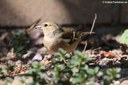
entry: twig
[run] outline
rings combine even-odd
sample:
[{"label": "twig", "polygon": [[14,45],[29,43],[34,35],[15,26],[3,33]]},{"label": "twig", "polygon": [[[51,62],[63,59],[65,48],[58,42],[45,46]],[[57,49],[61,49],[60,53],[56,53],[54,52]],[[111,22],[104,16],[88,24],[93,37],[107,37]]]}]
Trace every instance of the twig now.
[{"label": "twig", "polygon": [[[97,17],[97,16],[96,12],[95,15],[92,26],[90,31],[90,35],[91,35],[94,28]],[[85,45],[83,50],[83,54],[84,53],[87,47],[87,41],[86,39]]]},{"label": "twig", "polygon": [[33,30],[33,27],[34,29],[37,25],[38,24],[41,22],[41,19],[38,19],[37,21],[32,24],[29,28],[25,29],[25,32],[29,32],[29,31]]},{"label": "twig", "polygon": [[97,16],[96,12],[95,15],[92,26],[90,31],[90,35],[91,35],[94,28],[97,17]]}]

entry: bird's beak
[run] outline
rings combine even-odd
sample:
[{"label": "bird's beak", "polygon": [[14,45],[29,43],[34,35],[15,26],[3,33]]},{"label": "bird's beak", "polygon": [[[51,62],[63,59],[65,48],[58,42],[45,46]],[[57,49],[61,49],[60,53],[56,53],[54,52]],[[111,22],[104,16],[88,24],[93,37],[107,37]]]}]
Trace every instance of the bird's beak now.
[{"label": "bird's beak", "polygon": [[35,29],[42,30],[42,26],[36,26]]}]

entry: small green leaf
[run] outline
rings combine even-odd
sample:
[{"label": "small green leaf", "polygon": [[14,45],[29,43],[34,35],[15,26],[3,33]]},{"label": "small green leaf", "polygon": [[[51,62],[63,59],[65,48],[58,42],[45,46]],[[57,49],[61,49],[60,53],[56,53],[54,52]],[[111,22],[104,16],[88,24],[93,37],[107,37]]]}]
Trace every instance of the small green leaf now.
[{"label": "small green leaf", "polygon": [[80,74],[76,74],[75,76],[71,77],[70,81],[74,84],[81,84],[85,82],[86,81],[86,77],[84,75]]},{"label": "small green leaf", "polygon": [[94,75],[94,70],[90,68],[90,69],[87,70],[87,73],[91,75]]},{"label": "small green leaf", "polygon": [[81,61],[78,57],[73,56],[71,60],[70,60],[68,65],[71,69],[72,68],[76,66],[80,65]]},{"label": "small green leaf", "polygon": [[54,69],[54,73],[57,77],[58,76],[60,75],[61,71],[65,69],[65,66],[63,65],[56,65]]},{"label": "small green leaf", "polygon": [[78,72],[80,70],[76,67],[75,67],[71,69],[73,73],[74,74]]},{"label": "small green leaf", "polygon": [[128,29],[126,29],[123,33],[121,37],[121,38],[120,42],[124,44],[128,45]]}]

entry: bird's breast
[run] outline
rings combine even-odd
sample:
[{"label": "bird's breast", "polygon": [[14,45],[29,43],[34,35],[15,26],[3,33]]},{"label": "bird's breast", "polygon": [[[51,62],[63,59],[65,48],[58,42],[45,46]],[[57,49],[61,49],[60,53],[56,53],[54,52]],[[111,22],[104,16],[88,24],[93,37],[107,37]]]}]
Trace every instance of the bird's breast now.
[{"label": "bird's breast", "polygon": [[59,47],[58,46],[59,42],[60,44],[60,39],[52,38],[44,37],[43,41],[44,45],[48,50],[48,51],[52,51],[50,52],[54,51],[53,52],[58,50]]}]

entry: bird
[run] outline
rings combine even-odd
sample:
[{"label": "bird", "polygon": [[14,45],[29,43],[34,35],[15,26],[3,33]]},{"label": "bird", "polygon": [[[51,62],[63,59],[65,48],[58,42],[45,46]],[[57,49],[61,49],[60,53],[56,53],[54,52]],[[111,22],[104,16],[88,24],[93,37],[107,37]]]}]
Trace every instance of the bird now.
[{"label": "bird", "polygon": [[[47,49],[50,54],[53,54],[58,51],[59,48],[61,48],[67,52],[70,53],[70,52],[74,52],[78,45],[81,40],[81,36],[79,36],[84,34],[77,33],[77,37],[78,36],[80,37],[75,38],[76,34],[72,31],[70,32],[65,32],[63,28],[61,28],[63,27],[55,23],[51,22],[45,22],[43,23],[42,24],[37,26],[36,28],[41,30],[42,31],[44,36],[43,39],[43,43],[44,45]],[[73,36],[68,36],[68,35],[72,35]],[[88,32],[87,34],[89,34]]]}]

